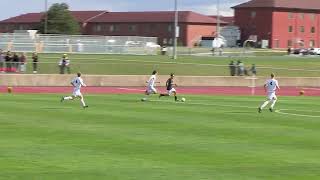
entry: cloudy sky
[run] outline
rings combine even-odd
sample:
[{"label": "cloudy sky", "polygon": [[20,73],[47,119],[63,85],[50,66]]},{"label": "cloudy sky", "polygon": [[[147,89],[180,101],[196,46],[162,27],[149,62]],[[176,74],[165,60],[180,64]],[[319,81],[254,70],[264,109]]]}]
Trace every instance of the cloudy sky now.
[{"label": "cloudy sky", "polygon": [[[65,2],[70,5],[71,10],[98,10],[121,11],[141,11],[164,10],[173,10],[173,4],[174,0],[48,0],[49,4],[56,3]],[[7,8],[1,8],[0,19],[1,20],[21,14],[25,13],[34,12],[39,12],[44,10],[44,4],[45,0],[1,0],[2,4]],[[216,4],[217,0],[179,0],[179,10],[190,10],[206,14],[216,14]],[[250,0],[220,0],[221,4],[221,11],[223,15],[232,15],[233,13],[230,8],[230,7]]]}]

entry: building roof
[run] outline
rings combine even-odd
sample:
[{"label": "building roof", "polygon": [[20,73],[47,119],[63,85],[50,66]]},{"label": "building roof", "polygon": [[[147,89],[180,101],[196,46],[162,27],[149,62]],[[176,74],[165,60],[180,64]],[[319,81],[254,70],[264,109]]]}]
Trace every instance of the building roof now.
[{"label": "building roof", "polygon": [[314,10],[319,10],[320,12],[320,0],[252,0],[245,3],[243,3],[233,7],[231,7],[235,9],[242,8],[276,8],[295,9]]},{"label": "building roof", "polygon": [[[24,14],[14,17],[1,21],[0,22],[3,23],[36,23],[40,22],[42,17],[43,17],[44,13],[26,13],[28,14]],[[107,11],[70,11],[71,15],[80,22],[85,22],[105,13],[107,13]]]},{"label": "building roof", "polygon": [[[173,22],[175,13],[174,11],[160,11],[138,12],[119,12],[97,11],[71,11],[72,16],[82,23],[86,22],[107,23],[128,23],[159,22],[157,23],[166,22]],[[186,23],[217,24],[217,20],[215,17],[211,17],[194,12],[190,11],[179,11],[179,22]],[[27,13],[1,21],[0,23],[36,23],[40,22],[42,17],[43,17],[44,13]],[[220,24],[229,24],[221,19]]]},{"label": "building roof", "polygon": [[[90,21],[91,22],[101,23],[105,22],[112,23],[130,23],[157,22],[161,23],[166,22],[173,22],[174,20],[174,11],[150,11],[148,12],[110,12],[102,15]],[[214,18],[204,15],[190,11],[179,11],[179,22],[188,23],[195,23],[212,24],[216,24],[217,20]]]},{"label": "building roof", "polygon": [[[220,18],[221,22],[226,24],[230,24],[234,23],[234,16],[220,16]],[[214,15],[210,15],[209,17],[217,19],[218,16]]]}]

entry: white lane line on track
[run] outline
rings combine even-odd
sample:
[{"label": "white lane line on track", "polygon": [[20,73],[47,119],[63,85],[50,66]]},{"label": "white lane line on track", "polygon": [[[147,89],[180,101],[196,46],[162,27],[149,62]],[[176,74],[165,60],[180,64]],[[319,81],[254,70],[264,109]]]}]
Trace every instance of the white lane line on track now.
[{"label": "white lane line on track", "polygon": [[303,88],[301,89],[308,90],[316,90],[320,91],[320,88]]}]

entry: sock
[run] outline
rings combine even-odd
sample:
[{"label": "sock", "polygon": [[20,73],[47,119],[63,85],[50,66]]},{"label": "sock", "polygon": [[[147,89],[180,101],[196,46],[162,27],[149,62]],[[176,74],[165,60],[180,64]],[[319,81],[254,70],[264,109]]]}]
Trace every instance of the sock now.
[{"label": "sock", "polygon": [[271,108],[273,109],[275,104],[277,100],[272,100],[272,103],[270,107]]},{"label": "sock", "polygon": [[262,109],[269,104],[269,100],[268,100],[264,102],[260,107]]},{"label": "sock", "polygon": [[64,97],[64,100],[70,100],[74,99],[70,96],[66,97]]},{"label": "sock", "polygon": [[86,106],[85,101],[84,103],[84,99],[79,100],[81,101],[83,107]]}]

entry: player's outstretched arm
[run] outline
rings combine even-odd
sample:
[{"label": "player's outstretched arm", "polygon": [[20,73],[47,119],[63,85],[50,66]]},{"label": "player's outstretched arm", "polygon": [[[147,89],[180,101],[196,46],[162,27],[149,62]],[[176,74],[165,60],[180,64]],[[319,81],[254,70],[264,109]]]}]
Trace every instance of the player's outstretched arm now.
[{"label": "player's outstretched arm", "polygon": [[277,80],[276,82],[276,86],[277,90],[280,90],[280,88]]}]

